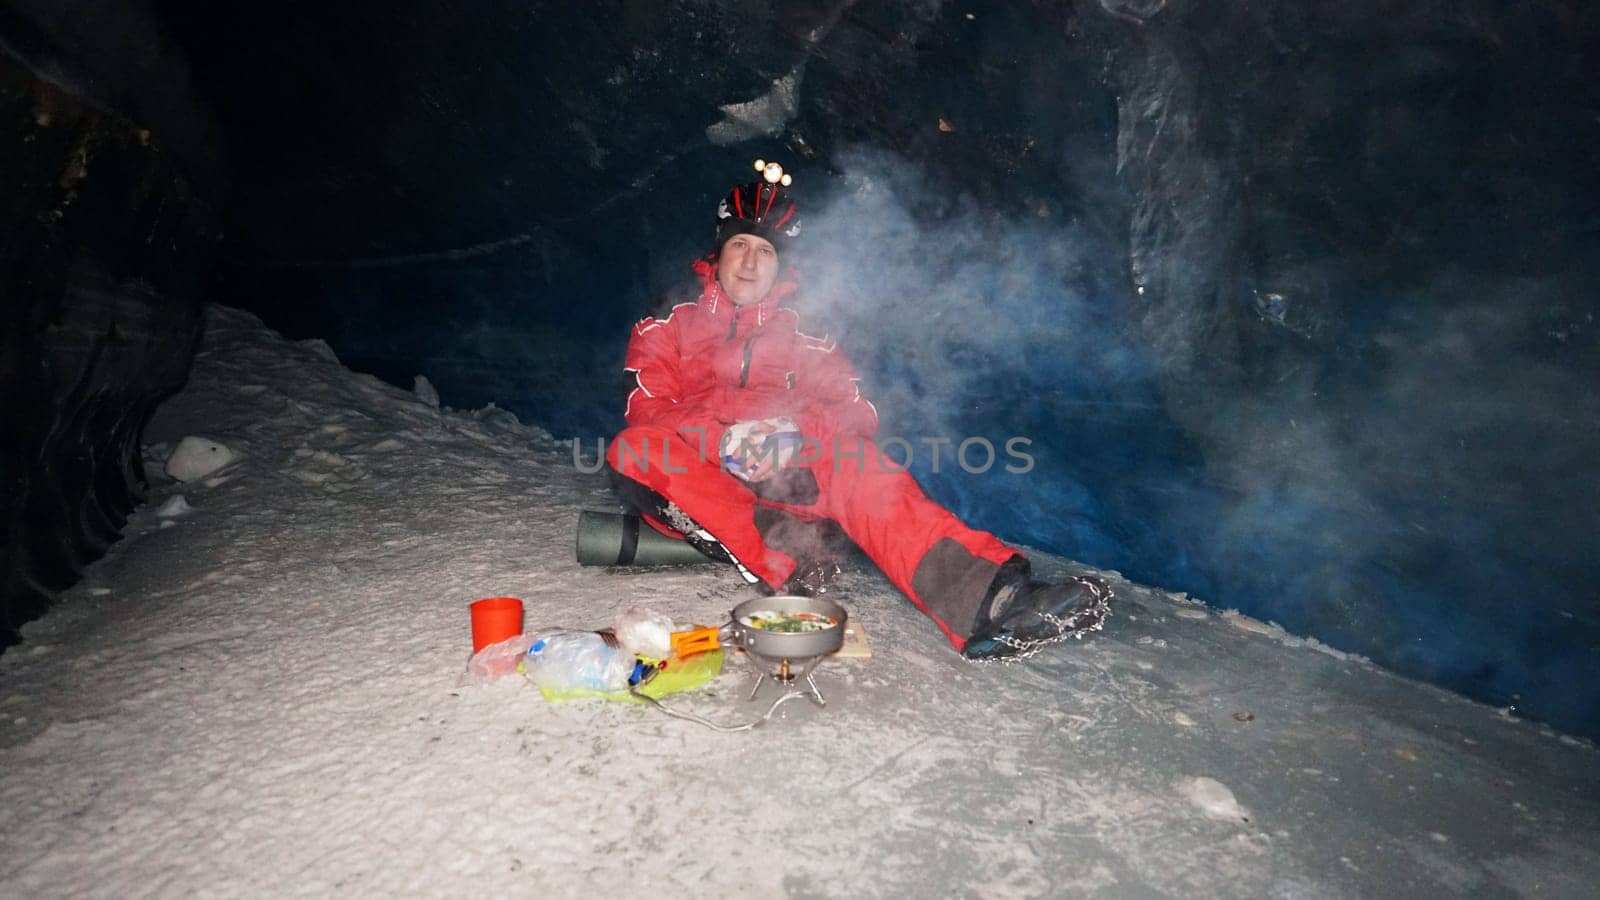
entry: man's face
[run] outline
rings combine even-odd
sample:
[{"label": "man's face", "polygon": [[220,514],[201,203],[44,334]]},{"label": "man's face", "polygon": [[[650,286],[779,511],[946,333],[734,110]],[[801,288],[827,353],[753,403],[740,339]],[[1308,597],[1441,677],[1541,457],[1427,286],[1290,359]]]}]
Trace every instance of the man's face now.
[{"label": "man's face", "polygon": [[718,281],[724,292],[739,306],[758,303],[770,292],[777,278],[779,265],[777,252],[772,243],[756,235],[738,234],[724,243],[719,256]]}]

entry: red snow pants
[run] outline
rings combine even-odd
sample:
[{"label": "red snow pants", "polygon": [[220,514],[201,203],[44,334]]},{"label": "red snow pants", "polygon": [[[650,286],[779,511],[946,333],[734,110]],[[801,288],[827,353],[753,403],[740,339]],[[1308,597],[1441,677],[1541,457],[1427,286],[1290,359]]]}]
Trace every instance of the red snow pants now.
[{"label": "red snow pants", "polygon": [[[778,509],[802,520],[832,520],[922,612],[929,616],[958,650],[964,646],[980,605],[1002,563],[1020,554],[989,533],[970,528],[942,506],[927,497],[913,477],[882,456],[872,440],[853,436],[809,445],[811,459],[797,463],[755,488],[727,473],[710,454],[670,429],[649,425],[627,427],[607,449],[608,462],[616,472],[663,497],[692,522],[662,522],[681,532],[692,525],[709,533],[748,575],[780,590],[796,566],[796,559],[769,545],[757,525],[758,508]],[[770,482],[789,482],[781,492],[769,489]]]}]

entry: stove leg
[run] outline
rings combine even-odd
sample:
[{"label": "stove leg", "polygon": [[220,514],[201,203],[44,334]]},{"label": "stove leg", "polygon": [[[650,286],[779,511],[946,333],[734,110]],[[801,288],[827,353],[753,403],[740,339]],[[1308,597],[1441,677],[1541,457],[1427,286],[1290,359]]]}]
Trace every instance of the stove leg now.
[{"label": "stove leg", "polygon": [[819,689],[810,672],[806,672],[805,679],[810,688],[809,693],[810,698],[820,707],[826,707],[826,700]]}]

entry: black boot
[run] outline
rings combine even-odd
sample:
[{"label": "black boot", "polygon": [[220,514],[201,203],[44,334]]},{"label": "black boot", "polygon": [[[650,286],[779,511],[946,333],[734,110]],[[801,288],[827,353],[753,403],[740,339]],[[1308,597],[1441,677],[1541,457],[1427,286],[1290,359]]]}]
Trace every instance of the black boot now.
[{"label": "black boot", "polygon": [[1102,580],[1089,576],[1071,576],[1060,584],[1042,583],[1007,573],[1003,568],[964,648],[963,655],[970,659],[980,660],[1030,656],[1046,645],[1101,629],[1108,614],[1112,592]]}]

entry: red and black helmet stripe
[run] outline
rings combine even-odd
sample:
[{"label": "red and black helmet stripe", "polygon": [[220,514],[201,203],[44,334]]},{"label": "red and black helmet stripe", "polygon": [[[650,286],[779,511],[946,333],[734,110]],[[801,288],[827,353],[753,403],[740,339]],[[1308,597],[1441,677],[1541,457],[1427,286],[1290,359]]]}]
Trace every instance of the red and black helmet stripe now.
[{"label": "red and black helmet stripe", "polygon": [[716,237],[718,248],[735,234],[756,234],[778,245],[782,245],[799,236],[801,220],[796,204],[787,192],[778,185],[753,182],[734,187],[720,205],[717,212]]}]

